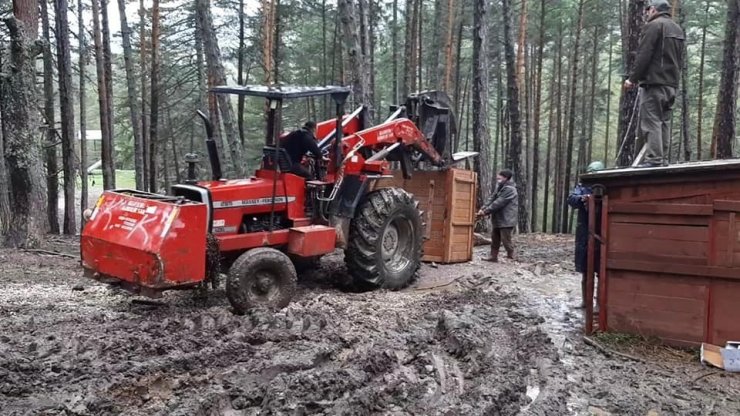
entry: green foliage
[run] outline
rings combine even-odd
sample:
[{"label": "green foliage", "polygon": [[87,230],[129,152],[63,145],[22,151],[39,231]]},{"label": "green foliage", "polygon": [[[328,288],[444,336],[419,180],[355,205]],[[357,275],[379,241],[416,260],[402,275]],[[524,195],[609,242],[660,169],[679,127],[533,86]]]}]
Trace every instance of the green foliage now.
[{"label": "green foliage", "polygon": [[[591,94],[593,98],[593,129],[585,129],[585,139],[595,157],[612,166],[618,145],[617,128],[621,84],[625,73],[620,22],[620,2],[586,2],[579,55],[580,66],[576,88],[576,154],[582,132],[580,126],[589,123]],[[170,177],[174,180],[176,159],[180,170],[184,170],[183,155],[195,151],[205,162],[204,129],[194,110],[204,110],[201,99],[206,97],[198,82],[194,2],[162,2],[161,66],[160,149],[167,157]],[[539,42],[541,1],[528,0],[527,73],[521,84],[530,86],[529,104],[521,110],[529,119],[529,136],[531,141],[534,87],[542,93],[540,125],[540,186],[552,178],[551,172],[544,172],[548,135],[554,141],[563,134],[567,119],[569,71],[572,63],[578,0],[545,0],[543,63],[541,85],[533,85],[537,46]],[[346,84],[346,52],[338,19],[335,0],[281,0],[279,11],[279,45],[278,70],[280,83],[305,85]],[[688,49],[688,95],[692,154],[695,159],[697,120],[702,119],[703,149],[709,148],[720,71],[726,4],[720,0],[688,1],[683,2]],[[400,82],[404,69],[404,51],[407,13],[405,0],[399,0],[396,27],[393,20],[393,0],[374,0],[371,26],[375,41],[374,57],[375,97],[378,119],[384,118],[390,104],[395,104],[394,77]],[[129,12],[137,85],[137,102],[129,103],[121,49],[114,46],[114,124],[117,169],[133,170],[133,127],[130,122],[129,107],[142,105],[141,77],[148,90],[149,50],[145,51],[145,63],[140,60],[140,20]],[[471,139],[468,120],[476,108],[470,108],[470,89],[472,41],[472,1],[455,0],[455,16],[438,16],[454,23],[451,31],[455,40],[460,32],[459,58],[454,56],[453,82],[447,93],[453,98],[460,120],[460,149]],[[494,1],[490,6],[488,38],[490,139],[500,141],[489,146],[492,152],[498,148],[498,160],[489,159],[500,168],[507,130],[506,113],[496,111],[506,100],[503,59],[501,53],[503,40],[500,4]],[[213,0],[212,10],[221,52],[229,83],[236,84],[239,53],[239,0]],[[243,56],[247,83],[261,84],[265,78],[263,18],[262,2],[244,0],[245,38]],[[424,0],[422,4],[422,89],[437,88],[431,82],[446,34],[435,31],[436,1]],[[265,129],[264,100],[247,99],[244,114],[246,158],[252,167],[259,159]],[[307,118],[322,120],[332,117],[333,106],[325,100],[296,100],[285,103],[282,129],[297,129]],[[94,62],[87,66],[87,129],[99,130]],[[703,113],[698,115],[701,33],[707,27],[704,68]],[[144,46],[150,45],[150,17],[147,9],[144,20]],[[0,24],[0,55],[7,50],[4,26]],[[11,0],[0,0],[0,14],[9,11]],[[557,59],[562,63],[562,74],[558,78],[552,71]],[[561,118],[560,132],[550,116],[558,111]],[[520,9],[514,11],[515,39],[519,23]],[[611,74],[608,69],[610,40],[613,45]],[[556,56],[558,39],[563,41],[563,55]],[[129,8],[136,11],[139,2],[129,1]],[[395,50],[398,74],[392,73]],[[588,104],[585,115],[580,108],[585,99]],[[392,29],[397,33],[397,42],[393,44]],[[549,155],[554,165],[556,149]],[[75,14],[76,4],[71,4],[71,16]],[[590,91],[592,78],[596,81],[594,91]],[[71,18],[71,27],[76,28],[76,18]],[[120,42],[120,37],[113,33],[114,42]],[[349,102],[348,109],[358,104]],[[237,108],[235,96],[231,104]]]}]

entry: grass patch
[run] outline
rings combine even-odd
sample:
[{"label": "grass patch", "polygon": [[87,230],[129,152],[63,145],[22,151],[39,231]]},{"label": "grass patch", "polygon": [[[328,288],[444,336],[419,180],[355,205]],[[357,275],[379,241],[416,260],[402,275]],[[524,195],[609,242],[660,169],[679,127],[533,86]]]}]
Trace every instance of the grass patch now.
[{"label": "grass patch", "polygon": [[658,337],[629,334],[608,332],[606,333],[596,333],[592,338],[605,347],[621,353],[627,354],[645,359],[646,361],[657,362],[664,362],[668,361],[679,362],[689,362],[698,360],[698,351],[690,349],[673,347],[664,345]]},{"label": "grass patch", "polygon": [[[131,170],[116,170],[115,173],[116,188],[120,189],[124,188],[129,189],[136,189],[135,176],[135,171]],[[94,170],[88,174],[88,185],[90,191],[98,191],[102,192],[103,188],[103,181],[102,170]],[[80,182],[78,178],[78,184]]]}]

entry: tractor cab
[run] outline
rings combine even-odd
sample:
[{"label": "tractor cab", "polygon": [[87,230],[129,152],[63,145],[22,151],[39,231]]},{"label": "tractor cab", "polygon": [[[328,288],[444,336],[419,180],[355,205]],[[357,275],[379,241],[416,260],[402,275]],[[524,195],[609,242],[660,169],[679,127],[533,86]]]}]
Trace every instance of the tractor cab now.
[{"label": "tractor cab", "polygon": [[[363,108],[361,107],[349,115],[344,115],[344,104],[350,92],[350,88],[335,86],[316,87],[298,86],[275,86],[245,85],[243,86],[220,86],[210,89],[211,93],[218,94],[231,94],[241,96],[265,98],[267,104],[265,138],[262,157],[262,169],[280,173],[290,171],[292,162],[281,144],[283,122],[282,121],[282,112],[284,101],[294,99],[330,96],[336,107],[336,119],[319,122],[316,127],[316,136],[319,141],[319,147],[327,157],[332,149],[337,152],[344,134],[353,133],[362,129],[365,124]],[[312,170],[316,170],[318,166],[311,164]],[[207,125],[211,123],[204,118]],[[213,160],[211,154],[209,149],[209,157]],[[320,172],[314,171],[317,177]]]}]

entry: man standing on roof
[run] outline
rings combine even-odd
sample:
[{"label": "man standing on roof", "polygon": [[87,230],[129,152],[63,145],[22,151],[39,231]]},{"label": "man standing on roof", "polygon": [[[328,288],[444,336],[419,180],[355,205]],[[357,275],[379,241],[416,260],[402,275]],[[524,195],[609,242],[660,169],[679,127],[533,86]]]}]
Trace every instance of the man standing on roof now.
[{"label": "man standing on roof", "polygon": [[485,261],[498,262],[498,255],[502,242],[507,253],[509,259],[515,260],[514,246],[512,240],[512,236],[514,228],[517,224],[518,216],[518,195],[515,183],[511,179],[514,173],[510,170],[506,169],[499,172],[496,178],[497,182],[493,192],[484,205],[477,213],[478,218],[488,215],[493,215],[493,226],[491,250],[490,257],[484,259]]},{"label": "man standing on roof", "polygon": [[640,151],[643,145],[647,145],[644,161],[638,167],[653,167],[668,164],[665,155],[669,141],[669,126],[673,104],[674,104],[682,66],[684,33],[680,26],[671,19],[671,6],[667,0],[649,0],[646,10],[648,20],[644,27],[632,71],[624,84],[624,89],[632,89],[637,83],[642,89],[640,107],[639,131],[636,151]]},{"label": "man standing on roof", "polygon": [[[586,284],[588,239],[589,235],[588,214],[588,199],[593,193],[591,188],[579,183],[570,194],[567,202],[572,208],[577,209],[577,224],[575,238],[575,265],[576,271],[582,274],[581,286],[582,290],[582,302],[580,306],[582,308],[586,306]],[[586,172],[591,173],[604,169],[604,164],[600,161],[595,161],[588,165]],[[595,253],[595,261],[594,268],[598,273],[599,267],[599,254],[600,250],[597,249]],[[598,233],[600,224],[597,223],[597,232]],[[597,214],[596,218],[600,217]]]},{"label": "man standing on roof", "polygon": [[310,152],[319,161],[322,157],[322,153],[318,146],[317,141],[315,136],[316,132],[316,123],[313,121],[307,121],[301,128],[292,132],[281,139],[281,145],[289,155],[291,163],[291,173],[302,177],[306,179],[312,179],[309,171],[301,165],[302,157]]}]

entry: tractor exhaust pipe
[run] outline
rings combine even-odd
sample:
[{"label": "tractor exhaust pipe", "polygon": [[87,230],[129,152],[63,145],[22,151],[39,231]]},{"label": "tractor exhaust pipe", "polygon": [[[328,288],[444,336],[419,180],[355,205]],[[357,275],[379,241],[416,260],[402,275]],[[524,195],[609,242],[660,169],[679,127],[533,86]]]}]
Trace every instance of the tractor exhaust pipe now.
[{"label": "tractor exhaust pipe", "polygon": [[213,126],[208,117],[201,111],[197,110],[198,116],[203,120],[207,135],[206,141],[206,145],[212,172],[212,179],[215,181],[221,180],[222,176],[221,165],[215,140],[213,138]]}]

